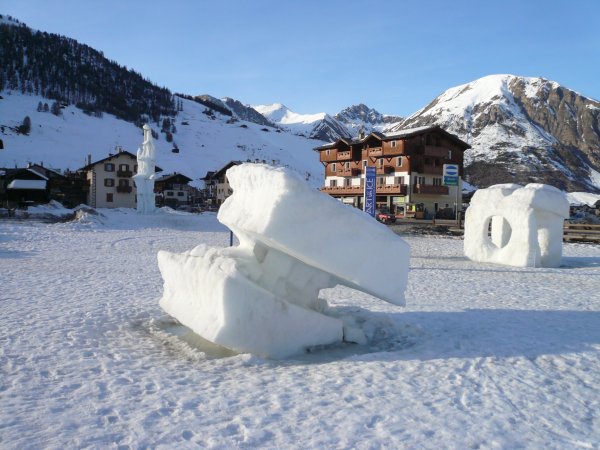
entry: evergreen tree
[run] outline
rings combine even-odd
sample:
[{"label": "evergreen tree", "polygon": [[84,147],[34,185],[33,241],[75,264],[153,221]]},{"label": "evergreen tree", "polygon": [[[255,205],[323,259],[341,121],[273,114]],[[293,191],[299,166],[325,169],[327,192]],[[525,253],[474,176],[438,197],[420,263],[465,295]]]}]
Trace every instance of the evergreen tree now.
[{"label": "evergreen tree", "polygon": [[38,104],[37,108],[37,112],[42,112],[43,108],[43,107],[41,100]]},{"label": "evergreen tree", "polygon": [[59,116],[61,113],[61,109],[59,103],[56,101],[54,101],[51,106],[51,113],[57,116]]},{"label": "evergreen tree", "polygon": [[29,116],[25,116],[22,123],[17,129],[18,132],[22,134],[27,135],[30,133],[31,129],[31,120]]}]

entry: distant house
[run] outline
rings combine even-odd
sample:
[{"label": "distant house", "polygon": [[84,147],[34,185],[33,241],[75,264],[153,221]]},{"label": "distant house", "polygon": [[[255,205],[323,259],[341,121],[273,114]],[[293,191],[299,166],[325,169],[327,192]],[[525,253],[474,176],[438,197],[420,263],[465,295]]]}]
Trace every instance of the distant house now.
[{"label": "distant house", "polygon": [[181,206],[185,205],[189,206],[193,205],[196,189],[189,185],[192,179],[180,173],[165,174],[155,180],[155,192],[157,194],[157,203],[160,205],[164,205],[176,209]]},{"label": "distant house", "polygon": [[66,207],[72,208],[78,205],[86,202],[88,188],[84,174],[79,172],[73,172],[67,171],[61,174],[58,170],[48,168],[41,164],[29,164],[28,168],[45,177],[48,179],[47,186],[49,199],[57,201]]},{"label": "distant house", "polygon": [[[89,188],[87,195],[86,203],[90,206],[96,208],[116,208],[121,207],[132,208],[136,208],[136,191],[133,176],[137,171],[137,156],[124,150],[118,149],[118,152],[100,160],[87,165],[78,171],[84,172]],[[155,171],[160,172],[163,170],[156,166]]]},{"label": "distant house", "polygon": [[226,171],[233,166],[241,164],[241,161],[231,161],[215,172],[208,172],[206,176],[202,179],[205,181],[205,186],[210,186],[210,191],[211,197],[208,198],[208,204],[213,205],[220,206],[233,192],[229,184],[229,182],[226,176]]},{"label": "distant house", "polygon": [[200,180],[204,182],[204,187],[202,191],[202,199],[204,204],[209,205],[216,205],[216,187],[217,181],[214,177],[215,171],[207,171],[206,175],[202,178]]},{"label": "distant house", "polygon": [[47,203],[49,200],[48,183],[48,178],[28,168],[16,168],[12,169],[6,168],[0,170],[0,200],[2,207],[9,208],[22,207],[42,203]]}]

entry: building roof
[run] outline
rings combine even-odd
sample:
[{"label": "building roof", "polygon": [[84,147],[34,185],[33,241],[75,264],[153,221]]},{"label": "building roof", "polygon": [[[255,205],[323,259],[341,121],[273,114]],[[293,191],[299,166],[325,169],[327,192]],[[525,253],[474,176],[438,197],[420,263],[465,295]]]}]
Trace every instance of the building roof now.
[{"label": "building roof", "polygon": [[456,136],[446,131],[442,128],[436,125],[432,125],[401,130],[393,133],[381,133],[374,130],[362,139],[348,140],[343,138],[338,140],[312,149],[315,151],[320,151],[335,148],[342,142],[349,146],[363,143],[371,137],[374,137],[383,141],[387,141],[397,139],[404,139],[433,131],[438,132],[443,134],[465,149],[471,148],[471,146]]},{"label": "building roof", "polygon": [[47,181],[45,180],[18,179],[14,179],[7,185],[7,189],[32,190],[45,190]]},{"label": "building roof", "polygon": [[176,178],[182,178],[186,180],[186,182],[188,182],[192,181],[192,179],[180,173],[174,172],[176,173],[162,175],[160,178],[155,179],[155,182],[163,182]]},{"label": "building roof", "polygon": [[[112,154],[107,157],[87,165],[79,169],[79,171],[88,171],[92,169],[92,167],[98,164],[108,162],[120,156],[125,155],[137,161],[137,156],[125,150],[120,150],[119,152]],[[155,165],[155,172],[162,172],[163,170],[159,166]]]},{"label": "building roof", "polygon": [[212,179],[219,178],[226,170],[235,165],[237,165],[241,164],[241,161],[230,161],[224,166],[218,170],[214,172],[212,176],[209,178],[204,177],[206,178],[204,179]]}]

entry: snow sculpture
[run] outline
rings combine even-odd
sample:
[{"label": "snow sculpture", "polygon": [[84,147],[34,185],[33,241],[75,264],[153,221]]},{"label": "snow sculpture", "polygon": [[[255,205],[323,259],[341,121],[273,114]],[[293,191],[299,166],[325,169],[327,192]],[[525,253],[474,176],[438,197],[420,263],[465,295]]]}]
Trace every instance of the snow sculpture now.
[{"label": "snow sculpture", "polygon": [[327,315],[327,303],[318,297],[320,290],[342,284],[365,292],[397,305],[404,305],[404,295],[408,274],[409,247],[402,239],[367,215],[311,188],[304,181],[288,170],[259,164],[243,164],[229,169],[227,175],[234,192],[220,207],[218,219],[235,233],[240,243],[238,247],[214,248],[200,246],[182,254],[158,252],[158,264],[164,280],[164,293],[159,305],[169,314],[207,340],[240,352],[250,352],[264,357],[281,358],[300,353],[307,347],[345,341],[365,343],[366,339],[361,330],[345,324],[342,319]]},{"label": "snow sculpture", "polygon": [[151,128],[146,123],[143,127],[144,133],[144,138],[142,148],[137,150],[137,163],[138,167],[137,174],[133,176],[137,189],[137,211],[140,213],[151,213],[155,211],[155,201],[154,186],[155,172],[156,152],[152,136]]},{"label": "snow sculpture", "polygon": [[[562,251],[563,223],[569,216],[569,204],[565,194],[556,188],[541,184],[529,184],[524,187],[516,184],[500,184],[476,191],[466,212],[465,222],[464,245],[465,256],[474,261],[495,263],[520,267],[558,267],[561,261]],[[491,221],[491,236],[487,235]]]}]

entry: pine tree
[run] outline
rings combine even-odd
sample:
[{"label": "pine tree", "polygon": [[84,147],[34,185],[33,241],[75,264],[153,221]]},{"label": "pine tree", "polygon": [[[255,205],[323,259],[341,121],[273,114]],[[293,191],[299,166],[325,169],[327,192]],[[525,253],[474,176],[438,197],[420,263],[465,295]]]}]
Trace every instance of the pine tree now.
[{"label": "pine tree", "polygon": [[25,116],[22,123],[17,129],[18,132],[22,134],[27,135],[30,133],[31,129],[31,120],[29,116]]},{"label": "pine tree", "polygon": [[43,107],[41,100],[38,104],[37,108],[37,112],[42,112],[43,108]]}]

